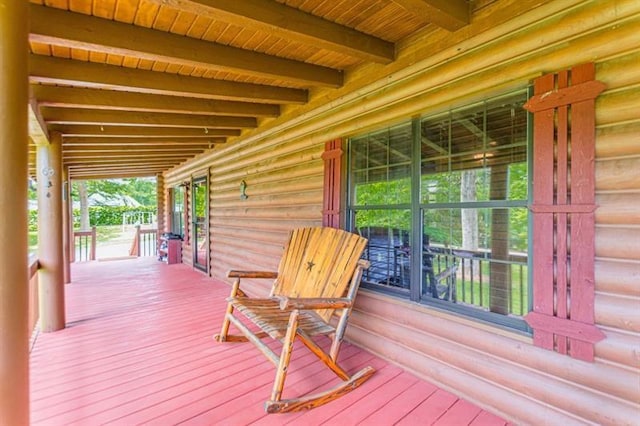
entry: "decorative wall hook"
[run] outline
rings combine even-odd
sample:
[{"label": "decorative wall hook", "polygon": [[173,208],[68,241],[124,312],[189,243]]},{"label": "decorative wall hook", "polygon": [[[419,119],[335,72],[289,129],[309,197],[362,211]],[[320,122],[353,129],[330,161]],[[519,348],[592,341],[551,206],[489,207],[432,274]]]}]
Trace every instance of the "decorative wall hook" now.
[{"label": "decorative wall hook", "polygon": [[243,179],[240,184],[240,199],[244,200],[248,198],[248,195],[246,195],[246,191],[247,185],[245,181]]}]

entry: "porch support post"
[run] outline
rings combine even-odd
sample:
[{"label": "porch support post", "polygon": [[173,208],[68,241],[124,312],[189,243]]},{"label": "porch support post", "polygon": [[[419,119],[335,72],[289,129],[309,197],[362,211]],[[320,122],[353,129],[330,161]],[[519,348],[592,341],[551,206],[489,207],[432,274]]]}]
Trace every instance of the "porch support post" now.
[{"label": "porch support post", "polygon": [[40,323],[41,331],[46,332],[56,331],[65,327],[65,311],[63,271],[64,267],[63,249],[62,188],[62,135],[53,131],[50,135],[51,140],[50,144],[37,146],[38,200],[39,259],[40,263],[39,277],[40,311]]},{"label": "porch support post", "polygon": [[71,197],[71,188],[69,176],[69,170],[67,166],[62,169],[62,183],[63,187],[62,200],[62,220],[63,228],[62,232],[63,252],[63,283],[66,284],[71,282],[70,264],[70,213],[69,205]]},{"label": "porch support post", "polygon": [[0,88],[0,205],[4,210],[0,226],[0,270],[2,274],[0,281],[0,425],[29,425],[29,369],[28,290],[27,227],[28,129],[28,2],[11,0],[0,0]]},{"label": "porch support post", "polygon": [[72,192],[73,188],[73,181],[71,176],[71,172],[67,166],[68,186],[68,201],[66,205],[67,213],[69,219],[68,238],[69,239],[68,256],[69,262],[70,264],[75,262],[75,246],[74,223],[74,216]]}]

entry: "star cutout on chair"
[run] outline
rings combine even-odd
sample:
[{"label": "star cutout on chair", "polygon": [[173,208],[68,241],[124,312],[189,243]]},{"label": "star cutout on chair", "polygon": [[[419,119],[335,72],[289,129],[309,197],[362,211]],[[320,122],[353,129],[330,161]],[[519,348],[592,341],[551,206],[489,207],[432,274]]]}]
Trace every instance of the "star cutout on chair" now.
[{"label": "star cutout on chair", "polygon": [[315,265],[315,264],[312,260],[307,262],[307,271],[311,271],[312,269]]}]

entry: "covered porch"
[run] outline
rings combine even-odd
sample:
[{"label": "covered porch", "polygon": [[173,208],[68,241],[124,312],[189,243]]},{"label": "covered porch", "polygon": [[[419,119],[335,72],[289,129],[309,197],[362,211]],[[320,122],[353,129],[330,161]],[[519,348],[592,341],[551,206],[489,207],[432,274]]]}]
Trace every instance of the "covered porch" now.
[{"label": "covered porch", "polygon": [[[0,205],[5,211],[0,226],[0,425],[52,424],[215,423],[463,424],[504,421],[480,410],[484,408],[513,424],[637,424],[640,413],[640,121],[640,2],[632,0],[33,0],[0,0]],[[349,369],[371,362],[378,372],[360,388],[330,404],[302,414],[264,416],[263,405],[273,378],[272,366],[250,345],[219,345],[210,338],[220,329],[228,269],[274,270],[291,229],[322,225],[377,237],[386,231],[383,247],[368,260],[379,261],[359,294],[346,336],[351,343],[341,355]],[[73,180],[156,177],[158,232],[179,235],[174,265],[163,265],[153,260],[73,265],[73,214],[68,191]],[[306,359],[303,350],[295,356],[285,393],[320,387],[335,378]],[[27,177],[37,180],[39,249],[27,264]],[[266,295],[268,283],[249,282],[247,294]],[[41,333],[31,346],[28,339],[37,322]]]},{"label": "covered porch", "polygon": [[[346,369],[355,370],[371,364],[378,371],[372,379],[343,398],[310,411],[269,416],[262,407],[270,392],[275,369],[250,343],[219,344],[210,337],[218,331],[224,312],[229,287],[226,283],[206,277],[185,265],[168,265],[148,257],[131,260],[73,264],[73,282],[66,286],[68,327],[57,332],[37,334],[31,353],[31,422],[42,425],[95,424],[284,424],[383,424],[504,425],[506,421],[354,345],[347,344],[339,356]],[[339,380],[306,350],[295,351],[285,392],[294,394],[327,387]]]}]

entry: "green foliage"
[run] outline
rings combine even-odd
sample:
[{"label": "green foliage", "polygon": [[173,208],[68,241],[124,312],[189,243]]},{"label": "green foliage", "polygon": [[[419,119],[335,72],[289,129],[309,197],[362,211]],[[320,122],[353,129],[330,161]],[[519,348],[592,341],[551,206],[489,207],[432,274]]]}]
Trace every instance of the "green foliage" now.
[{"label": "green foliage", "polygon": [[[128,178],[124,179],[86,180],[88,195],[99,193],[103,195],[107,198],[111,195],[128,195],[144,206],[149,206],[156,205],[157,200],[156,185],[156,180],[153,178]],[[72,197],[77,200],[79,196],[75,182],[72,189]]]},{"label": "green foliage", "polygon": [[[411,191],[411,183],[409,177],[390,181],[369,182],[357,184],[355,191],[355,206],[390,206],[410,203]],[[460,220],[460,209],[442,208],[430,208],[425,211],[423,232],[430,237],[432,242],[459,247],[462,245],[462,232]],[[426,174],[421,177],[421,202],[427,204],[461,203],[462,171],[452,171],[440,173]],[[411,230],[411,216],[409,211],[404,209],[377,209],[373,210],[356,210],[356,228],[382,227],[405,230]],[[524,208],[509,208],[509,224],[510,246],[512,250],[526,252],[528,247],[528,210]],[[527,163],[509,164],[507,200],[527,200],[528,183]],[[475,169],[475,201],[490,201],[490,168]],[[477,209],[480,243],[490,240],[491,230],[491,208]]]},{"label": "green foliage", "polygon": [[[122,224],[122,218],[124,213],[127,212],[135,213],[136,212],[151,213],[156,214],[156,206],[142,206],[138,207],[120,206],[96,206],[89,208],[89,213],[91,226],[120,225]],[[29,231],[37,231],[38,218],[37,214],[37,210],[31,210],[29,213],[28,225],[29,223]],[[80,227],[80,209],[74,209],[74,227]]]},{"label": "green foliage", "polygon": [[37,231],[38,217],[38,211],[36,210],[29,210],[28,221],[28,229],[31,233],[33,231]]},{"label": "green foliage", "polygon": [[[127,212],[131,213],[138,212],[156,213],[156,206],[142,206],[138,207],[120,206],[94,206],[89,208],[90,226],[121,225],[122,223],[123,214]],[[74,209],[74,227],[79,227],[80,221],[80,213],[79,209]]]}]

